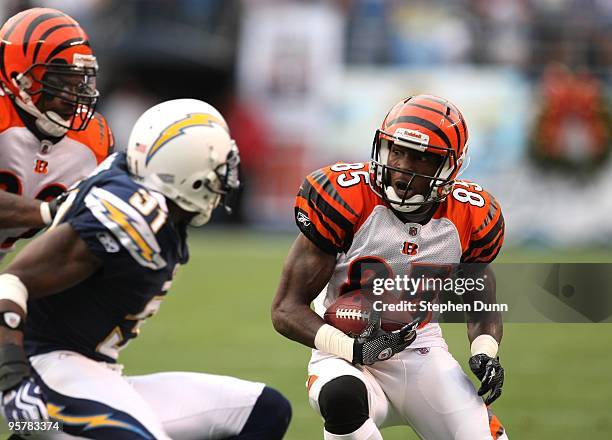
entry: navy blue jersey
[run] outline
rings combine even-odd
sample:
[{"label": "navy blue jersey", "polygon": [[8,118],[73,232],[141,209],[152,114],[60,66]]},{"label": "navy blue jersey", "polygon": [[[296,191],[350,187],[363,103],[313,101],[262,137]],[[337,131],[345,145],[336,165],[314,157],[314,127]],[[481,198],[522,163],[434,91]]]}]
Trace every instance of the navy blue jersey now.
[{"label": "navy blue jersey", "polygon": [[156,312],[169,287],[177,265],[186,263],[188,257],[185,228],[178,229],[169,219],[165,198],[161,194],[146,189],[131,179],[126,172],[125,154],[115,154],[105,161],[92,176],[82,182],[71,192],[71,196],[62,207],[69,206],[61,215],[60,223],[68,223],[80,236],[91,252],[103,261],[102,267],[86,280],[57,294],[28,302],[28,316],[26,321],[24,345],[28,356],[61,349],[75,351],[96,360],[115,362],[120,349],[138,334],[140,324]]}]

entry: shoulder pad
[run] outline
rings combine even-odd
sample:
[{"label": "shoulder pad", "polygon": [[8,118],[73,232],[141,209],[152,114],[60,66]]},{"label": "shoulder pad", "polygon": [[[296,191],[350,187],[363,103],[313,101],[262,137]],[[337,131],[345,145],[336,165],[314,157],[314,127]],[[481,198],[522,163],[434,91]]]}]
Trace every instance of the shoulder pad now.
[{"label": "shoulder pad", "polygon": [[[87,207],[101,224],[105,226],[140,265],[156,270],[161,269],[167,265],[161,254],[161,249],[154,232],[165,222],[167,214],[165,210],[155,209],[160,201],[143,189],[133,193],[128,203],[121,197],[103,188],[95,187],[89,191],[84,200]],[[156,220],[160,214],[162,219]],[[161,224],[157,223],[161,220]]]},{"label": "shoulder pad", "polygon": [[365,191],[369,191],[369,175],[367,164],[363,163],[348,164],[338,163],[331,166],[317,170],[306,177],[299,190],[295,204],[295,210],[296,222],[301,231],[324,251],[333,254],[346,251],[350,247],[355,229],[361,218],[364,206],[366,202]]},{"label": "shoulder pad", "polygon": [[106,120],[101,114],[96,113],[84,131],[68,131],[67,136],[85,145],[92,151],[96,158],[97,163],[101,162],[110,154],[114,151],[114,138]]},{"label": "shoulder pad", "polygon": [[444,204],[444,215],[452,221],[458,229],[462,246],[462,262],[469,263],[490,263],[495,259],[503,244],[505,224],[500,204],[492,195],[475,182],[463,180],[456,182],[451,192]]},{"label": "shoulder pad", "polygon": [[3,92],[0,95],[0,133],[12,127],[24,127],[25,125],[19,116],[10,97]]}]

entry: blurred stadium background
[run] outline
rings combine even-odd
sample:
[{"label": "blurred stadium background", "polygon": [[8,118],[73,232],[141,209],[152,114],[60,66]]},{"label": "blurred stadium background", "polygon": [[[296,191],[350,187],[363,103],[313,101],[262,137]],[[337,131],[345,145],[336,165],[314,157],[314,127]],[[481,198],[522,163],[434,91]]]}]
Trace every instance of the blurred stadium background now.
[{"label": "blurred stadium background", "polygon": [[[296,231],[292,213],[293,196],[306,172],[333,161],[367,161],[373,135],[389,107],[404,96],[417,93],[439,94],[452,100],[464,111],[470,130],[470,164],[462,177],[476,180],[496,195],[503,208],[508,232],[502,261],[535,262],[547,261],[612,262],[612,197],[608,196],[612,183],[610,98],[612,90],[612,2],[608,0],[302,0],[3,0],[0,4],[0,19],[31,6],[56,7],[74,16],[89,33],[99,64],[100,111],[108,118],[120,148],[125,145],[131,125],[146,107],[168,98],[191,97],[207,100],[222,110],[241,149],[246,186],[235,218],[218,215],[204,232],[192,231],[192,262],[183,270],[159,315],[144,327],[145,331],[122,355],[130,375],[169,369],[205,371],[265,381],[283,391],[294,404],[294,420],[287,438],[291,440],[322,438],[322,423],[308,406],[304,385],[309,350],[275,335],[269,320],[269,306],[287,250]],[[612,384],[610,380],[612,328],[611,324],[508,324],[501,353],[508,374],[504,396],[493,406],[513,438],[573,439],[593,435],[606,439],[612,431]],[[469,350],[463,324],[444,327],[450,347],[464,366]],[[384,431],[385,439],[416,439],[406,427]]]}]

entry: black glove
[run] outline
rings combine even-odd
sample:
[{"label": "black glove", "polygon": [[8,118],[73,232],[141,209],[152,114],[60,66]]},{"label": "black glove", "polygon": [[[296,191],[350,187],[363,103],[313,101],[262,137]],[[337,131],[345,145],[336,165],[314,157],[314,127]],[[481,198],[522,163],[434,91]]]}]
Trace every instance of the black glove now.
[{"label": "black glove", "polygon": [[2,409],[7,422],[47,421],[48,417],[46,406],[46,400],[39,386],[30,375],[31,369],[22,347],[14,344],[5,344],[0,347],[0,388]]},{"label": "black glove", "polygon": [[0,392],[4,392],[12,389],[18,386],[24,379],[29,377],[31,372],[29,362],[24,352],[23,347],[13,344],[5,344],[0,346]]},{"label": "black glove", "polygon": [[504,370],[499,361],[499,358],[492,358],[485,354],[481,353],[473,356],[469,359],[469,365],[471,370],[481,382],[481,386],[478,392],[478,396],[484,396],[486,393],[491,392],[484,400],[486,405],[489,405],[502,395],[502,389],[504,381]]},{"label": "black glove", "polygon": [[65,192],[48,202],[42,202],[40,210],[41,210],[41,217],[43,221],[47,226],[51,224],[57,213],[59,206],[64,202],[65,202],[70,192]]},{"label": "black glove", "polygon": [[416,329],[419,324],[419,320],[414,321],[399,330],[391,332],[385,332],[380,327],[380,312],[372,312],[370,315],[369,322],[367,326],[360,336],[355,341],[353,347],[353,364],[370,365],[378,361],[383,361],[388,359],[407,348],[416,338]]}]

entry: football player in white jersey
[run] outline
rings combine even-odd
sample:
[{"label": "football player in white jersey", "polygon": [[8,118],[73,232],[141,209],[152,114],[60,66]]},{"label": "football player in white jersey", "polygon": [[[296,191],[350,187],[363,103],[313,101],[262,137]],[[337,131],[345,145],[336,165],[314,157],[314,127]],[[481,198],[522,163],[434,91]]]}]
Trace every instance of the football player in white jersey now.
[{"label": "football player in white jersey", "polygon": [[[208,221],[213,210],[239,187],[238,150],[220,113],[207,103],[192,98],[163,102],[146,111],[135,124],[129,139],[127,153],[114,153],[89,177],[75,186],[59,209],[51,228],[28,244],[0,276],[0,385],[3,412],[13,429],[29,426],[19,422],[38,422],[31,431],[38,431],[48,417],[62,425],[62,432],[44,432],[43,438],[63,438],[192,440],[207,439],[281,440],[292,416],[290,404],[280,393],[264,384],[223,376],[189,372],[163,372],[138,376],[124,376],[117,361],[121,349],[137,336],[144,321],[155,314],[169,291],[177,269],[188,262],[187,225],[202,226]],[[212,329],[202,329],[203,335],[215,337]],[[204,325],[209,310],[200,310]],[[224,294],[220,292],[191,292],[203,295]],[[202,351],[202,359],[216,354]]]},{"label": "football player in white jersey", "polygon": [[61,11],[47,8],[34,8],[23,11],[8,19],[0,29],[0,191],[0,260],[18,239],[32,236],[38,230],[51,222],[54,206],[45,203],[61,194],[74,183],[89,174],[113,150],[113,138],[105,119],[95,109],[99,94],[96,88],[97,63],[85,32],[75,20]]},{"label": "football player in white jersey", "polygon": [[[313,348],[307,385],[310,404],[324,419],[324,439],[378,440],[383,438],[380,429],[386,426],[409,425],[421,438],[429,440],[473,440],[508,439],[504,429],[488,407],[501,393],[504,376],[497,354],[502,335],[501,314],[492,312],[468,317],[468,335],[472,357],[468,365],[482,383],[478,393],[446,347],[439,324],[430,321],[431,315],[422,316],[403,329],[388,333],[381,330],[379,316],[371,320],[368,332],[355,339],[324,322],[323,313],[340,295],[371,287],[372,278],[417,277],[422,267],[461,267],[475,277],[483,276],[487,302],[495,302],[494,276],[488,265],[497,255],[503,242],[504,220],[498,202],[477,183],[456,179],[466,154],[468,131],[465,121],[457,107],[445,99],[428,95],[418,95],[402,100],[390,110],[376,134],[370,163],[338,163],[311,173],[300,187],[295,206],[296,222],[301,232],[293,245],[285,262],[272,310],[272,320],[277,331],[291,339]],[[465,301],[473,300],[474,295],[464,294]]]}]

